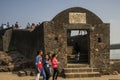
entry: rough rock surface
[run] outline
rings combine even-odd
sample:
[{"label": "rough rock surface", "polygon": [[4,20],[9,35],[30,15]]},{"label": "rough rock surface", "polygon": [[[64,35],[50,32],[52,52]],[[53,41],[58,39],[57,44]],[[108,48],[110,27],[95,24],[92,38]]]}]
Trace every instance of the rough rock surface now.
[{"label": "rough rock surface", "polygon": [[18,51],[12,51],[9,53],[7,53],[0,51],[0,72],[6,72],[10,71],[15,70],[23,69],[27,67],[31,67],[30,64],[30,60],[28,60],[25,56],[21,55]]}]

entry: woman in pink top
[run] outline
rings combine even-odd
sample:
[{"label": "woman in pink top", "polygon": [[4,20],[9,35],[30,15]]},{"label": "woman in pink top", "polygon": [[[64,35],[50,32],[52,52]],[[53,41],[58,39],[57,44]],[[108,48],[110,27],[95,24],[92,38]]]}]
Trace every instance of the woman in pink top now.
[{"label": "woman in pink top", "polygon": [[57,80],[58,74],[59,74],[58,65],[59,63],[57,59],[57,54],[53,54],[52,59],[52,66],[54,71],[53,76],[53,80]]}]

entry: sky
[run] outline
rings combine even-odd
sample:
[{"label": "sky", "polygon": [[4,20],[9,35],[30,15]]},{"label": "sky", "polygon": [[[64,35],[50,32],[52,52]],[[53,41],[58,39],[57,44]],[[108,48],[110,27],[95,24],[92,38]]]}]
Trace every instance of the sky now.
[{"label": "sky", "polygon": [[110,43],[112,44],[116,44],[120,43],[120,36],[119,38],[120,30],[120,0],[0,0],[0,26],[3,22],[4,24],[8,22],[11,24],[9,25],[15,24],[16,21],[18,21],[20,26],[24,27],[22,28],[26,27],[27,23],[37,23],[45,21],[49,21],[56,15],[62,11],[69,8],[74,7],[82,7],[91,11],[101,18],[104,23],[110,23]]}]

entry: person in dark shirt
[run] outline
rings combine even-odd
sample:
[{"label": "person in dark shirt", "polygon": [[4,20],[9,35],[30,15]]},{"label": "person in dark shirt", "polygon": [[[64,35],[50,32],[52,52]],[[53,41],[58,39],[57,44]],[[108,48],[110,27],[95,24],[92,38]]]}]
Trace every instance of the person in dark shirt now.
[{"label": "person in dark shirt", "polygon": [[15,27],[15,28],[19,28],[18,22],[16,20]]},{"label": "person in dark shirt", "polygon": [[10,25],[8,21],[7,24],[7,28],[10,28]]},{"label": "person in dark shirt", "polygon": [[3,28],[3,23],[0,27],[0,30],[4,29]]},{"label": "person in dark shirt", "polygon": [[45,59],[43,63],[44,68],[46,75],[46,80],[49,80],[50,76],[50,67],[51,61],[50,63],[49,55],[47,53],[45,56]]}]

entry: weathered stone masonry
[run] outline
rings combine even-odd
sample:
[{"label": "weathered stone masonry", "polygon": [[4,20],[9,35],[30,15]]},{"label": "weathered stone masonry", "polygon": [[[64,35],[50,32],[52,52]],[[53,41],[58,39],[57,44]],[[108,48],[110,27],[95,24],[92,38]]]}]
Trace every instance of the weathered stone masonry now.
[{"label": "weathered stone masonry", "polygon": [[[44,22],[34,30],[33,31],[27,30],[13,29],[11,33],[12,33],[10,38],[7,38],[7,35],[5,39],[9,39],[9,45],[8,45],[8,43],[4,44],[7,45],[9,46],[4,47],[5,46],[0,47],[1,50],[7,51],[16,50],[20,52],[27,57],[32,60],[34,59],[36,51],[42,49],[44,50],[44,53],[57,53],[58,55],[58,59],[60,62],[61,63],[59,68],[61,72],[63,68],[67,67],[67,56],[71,54],[74,46],[69,46],[67,42],[68,36],[68,31],[66,30],[86,30],[88,33],[88,37],[87,41],[88,49],[86,49],[88,53],[88,64],[92,67],[96,67],[101,69],[105,69],[109,67],[109,63],[110,45],[110,25],[107,23],[103,23],[101,19],[93,13],[83,8],[78,7],[74,7],[63,11],[54,17],[51,21],[45,22]],[[3,35],[1,36],[0,37],[0,45],[3,45],[2,41],[3,42],[4,42],[2,36],[5,36]],[[83,45],[85,44],[81,44],[81,46]]]},{"label": "weathered stone masonry", "polygon": [[[47,52],[51,51],[52,52],[61,53],[59,54],[65,56],[63,57],[60,57],[63,59],[60,59],[63,64],[63,60],[64,62],[64,68],[67,61],[67,59],[66,55],[68,55],[71,53],[68,53],[67,48],[69,48],[69,46],[67,46],[67,29],[85,29],[89,31],[89,52],[89,65],[92,67],[103,68],[107,68],[109,67],[109,63],[110,45],[110,33],[109,26],[111,26],[107,23],[103,23],[101,19],[93,13],[85,9],[77,7],[73,8],[71,8],[64,11],[55,16],[52,21],[44,23],[45,24],[44,29],[45,33],[44,37],[45,45],[45,51]],[[86,23],[69,23],[69,13],[86,13]]]}]

